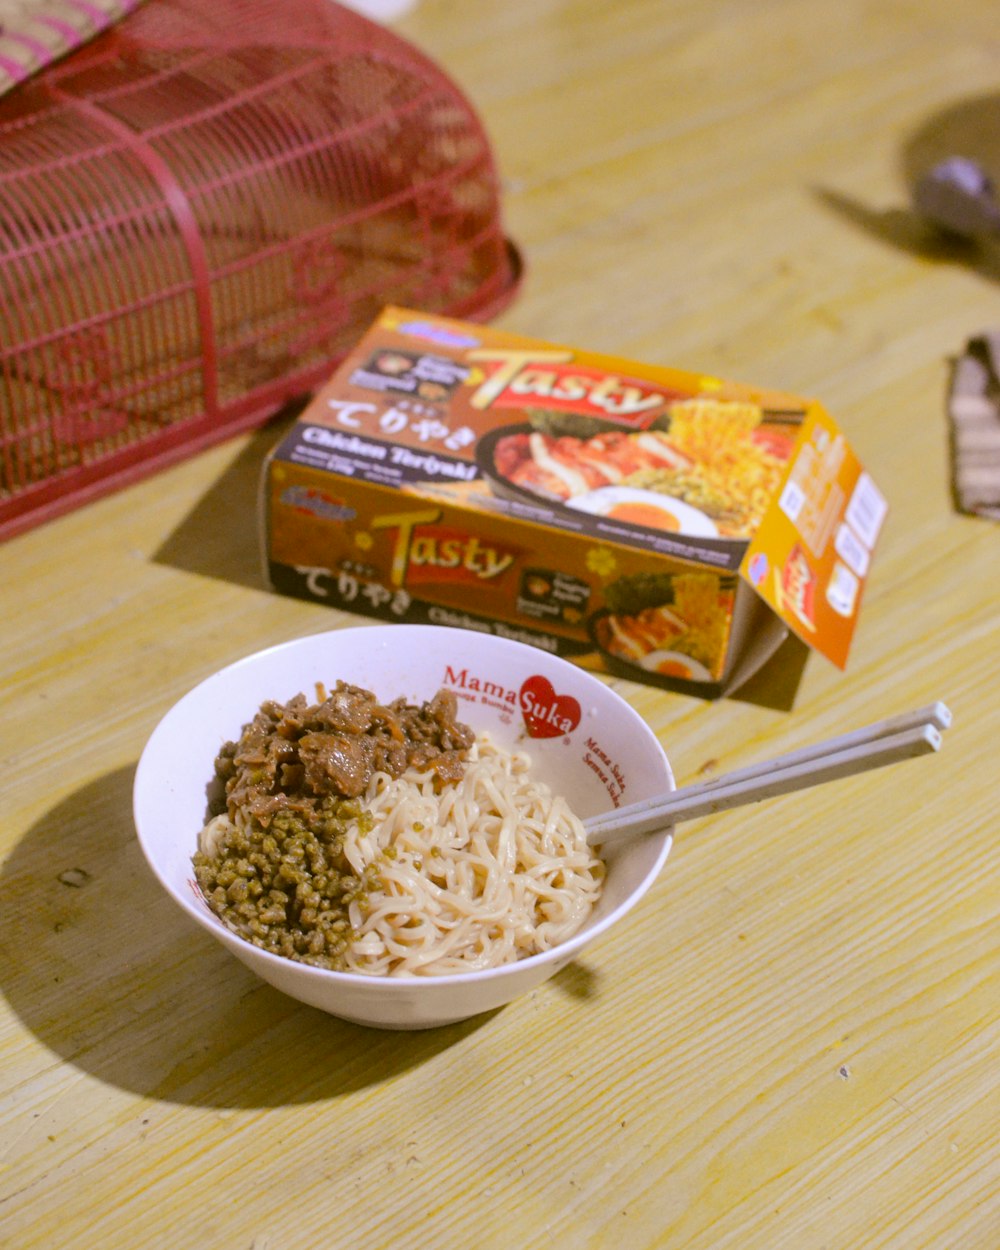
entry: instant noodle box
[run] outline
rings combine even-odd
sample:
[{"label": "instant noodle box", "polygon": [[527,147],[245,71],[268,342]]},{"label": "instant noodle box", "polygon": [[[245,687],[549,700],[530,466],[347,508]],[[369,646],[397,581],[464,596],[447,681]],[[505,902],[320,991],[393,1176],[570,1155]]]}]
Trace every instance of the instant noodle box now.
[{"label": "instant noodle box", "polygon": [[600,671],[712,698],[733,691],[775,652],[790,630],[843,668],[887,504],[828,413],[814,400],[519,337],[498,329],[395,307],[387,308],[267,459],[261,488],[266,568],[273,589],[381,619],[462,627],[528,642]]}]

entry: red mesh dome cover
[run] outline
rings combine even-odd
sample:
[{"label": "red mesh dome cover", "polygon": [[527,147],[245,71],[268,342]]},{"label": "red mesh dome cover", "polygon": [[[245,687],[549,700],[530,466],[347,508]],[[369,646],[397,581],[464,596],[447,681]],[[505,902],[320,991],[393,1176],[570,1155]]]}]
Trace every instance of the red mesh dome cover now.
[{"label": "red mesh dome cover", "polygon": [[401,38],[328,0],[149,0],[131,18],[0,101],[0,532],[4,537],[265,418],[318,384],[386,302],[484,320],[504,307],[516,287],[519,268],[500,221],[498,182],[487,138],[469,103],[439,69]]}]

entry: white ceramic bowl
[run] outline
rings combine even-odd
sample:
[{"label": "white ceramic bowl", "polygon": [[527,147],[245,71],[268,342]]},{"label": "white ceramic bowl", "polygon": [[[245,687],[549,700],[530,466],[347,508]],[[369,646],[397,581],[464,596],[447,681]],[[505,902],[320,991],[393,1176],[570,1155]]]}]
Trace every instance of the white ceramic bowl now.
[{"label": "white ceramic bowl", "polygon": [[401,696],[419,703],[446,686],[459,696],[459,719],[509,745],[526,745],[541,778],[568,798],[582,817],[614,808],[613,788],[623,804],[674,788],[672,773],[660,743],[641,717],[609,687],[579,668],[536,647],[462,629],[390,624],[340,630],[306,637],[254,654],[219,671],[184,696],[158,724],[141,755],[134,784],[134,816],[140,844],[155,875],[183,910],[264,980],[292,997],[353,1022],[386,1028],[413,1029],[442,1025],[497,1008],[549,978],[632,908],[655,881],[671,846],[669,829],[620,847],[606,857],[607,873],[602,899],[584,929],[558,948],[500,968],[440,977],[386,978],[323,970],[262,951],[228,930],[202,900],[190,862],[206,813],[206,789],[213,776],[213,761],[223,741],[235,739],[265,698],[285,701],[301,691],[311,698],[317,681],[331,688],[339,678],[373,691],[382,702]]}]

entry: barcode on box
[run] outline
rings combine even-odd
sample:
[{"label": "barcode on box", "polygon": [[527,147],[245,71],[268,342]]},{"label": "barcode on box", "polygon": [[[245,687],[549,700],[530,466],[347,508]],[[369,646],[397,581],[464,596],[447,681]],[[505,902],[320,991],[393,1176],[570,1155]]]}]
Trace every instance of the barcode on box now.
[{"label": "barcode on box", "polygon": [[867,573],[869,562],[868,548],[859,541],[849,526],[845,523],[838,527],[834,545],[838,554],[847,566],[859,577],[864,577]]},{"label": "barcode on box", "polygon": [[781,510],[794,524],[797,520],[805,501],[805,495],[795,481],[789,479],[782,492],[779,503]]},{"label": "barcode on box", "polygon": [[861,473],[848,504],[845,516],[858,538],[870,549],[874,547],[887,511],[887,501],[866,471]]}]

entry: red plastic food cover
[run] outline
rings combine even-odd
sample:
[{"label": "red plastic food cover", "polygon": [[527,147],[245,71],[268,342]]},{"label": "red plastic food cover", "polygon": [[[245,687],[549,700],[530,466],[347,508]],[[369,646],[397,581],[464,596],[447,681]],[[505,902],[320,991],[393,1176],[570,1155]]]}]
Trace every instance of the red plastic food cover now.
[{"label": "red plastic food cover", "polygon": [[399,303],[483,321],[501,310],[516,290],[520,266],[501,224],[498,179],[487,136],[468,101],[440,69],[401,37],[327,0],[149,0],[134,15],[0,100],[0,538],[16,532],[269,417],[320,383],[385,303]]}]

